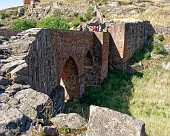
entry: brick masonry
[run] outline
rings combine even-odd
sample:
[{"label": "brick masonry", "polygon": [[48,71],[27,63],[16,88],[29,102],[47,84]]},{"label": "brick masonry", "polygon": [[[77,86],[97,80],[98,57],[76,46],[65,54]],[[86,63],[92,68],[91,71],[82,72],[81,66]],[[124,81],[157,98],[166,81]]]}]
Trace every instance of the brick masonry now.
[{"label": "brick masonry", "polygon": [[[64,86],[68,93],[70,98],[71,99],[79,97],[84,93],[85,86],[94,85],[98,85],[107,77],[108,71],[108,65],[109,43],[109,33],[103,33],[83,32],[63,30],[49,29],[43,29],[39,31],[34,35],[35,39],[31,38],[32,40],[29,45],[29,52],[26,59],[28,65],[29,73],[28,72],[29,78],[29,83],[35,90],[49,94],[52,89],[57,86],[63,82]],[[17,49],[17,54],[21,53]],[[30,33],[25,35],[31,35]],[[12,50],[16,51],[15,49]]]},{"label": "brick masonry", "polygon": [[13,40],[9,42],[13,51],[13,55],[24,54],[26,55],[25,59],[28,65],[28,71],[29,83],[33,89],[48,94],[58,85],[63,85],[68,95],[69,99],[79,98],[84,92],[86,86],[96,85],[100,85],[103,80],[107,77],[108,73],[108,63],[120,69],[125,69],[127,61],[133,56],[134,52],[148,42],[148,38],[152,33],[152,28],[149,22],[145,21],[145,22],[130,23],[126,23],[116,24],[113,28],[109,28],[109,32],[85,32],[65,30],[53,29],[32,29],[22,32]]},{"label": "brick masonry", "polygon": [[151,40],[152,35],[154,34],[154,30],[149,21],[142,21],[144,22],[128,23],[124,23],[116,24],[111,28],[108,29],[111,35],[110,41],[109,54],[109,63],[113,65],[115,67],[119,69],[126,69],[127,67],[127,61],[132,57],[136,50],[137,50],[143,47],[143,45],[149,44],[151,43],[147,43]]}]

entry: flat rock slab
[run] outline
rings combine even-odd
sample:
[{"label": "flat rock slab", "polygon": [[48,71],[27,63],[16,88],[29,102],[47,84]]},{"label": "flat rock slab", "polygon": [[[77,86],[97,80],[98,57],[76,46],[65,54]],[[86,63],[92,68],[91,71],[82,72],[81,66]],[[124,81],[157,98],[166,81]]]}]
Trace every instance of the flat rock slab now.
[{"label": "flat rock slab", "polygon": [[72,113],[68,114],[59,114],[53,118],[50,119],[51,122],[56,126],[58,126],[58,128],[61,128],[66,125],[67,126],[69,127],[67,128],[73,129],[77,129],[84,128],[87,124],[86,120],[78,114],[76,113]]},{"label": "flat rock slab", "polygon": [[90,114],[87,131],[86,136],[144,136],[145,134],[145,124],[141,121],[137,120],[132,117],[125,114],[123,114],[107,108],[104,108],[96,106],[90,106]]}]

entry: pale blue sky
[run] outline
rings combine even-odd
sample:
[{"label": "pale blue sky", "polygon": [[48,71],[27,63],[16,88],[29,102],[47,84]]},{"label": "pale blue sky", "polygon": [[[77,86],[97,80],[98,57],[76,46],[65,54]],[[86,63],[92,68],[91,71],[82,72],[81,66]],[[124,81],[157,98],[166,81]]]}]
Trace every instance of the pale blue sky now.
[{"label": "pale blue sky", "polygon": [[21,6],[23,4],[23,0],[0,0],[0,10],[3,9],[17,6]]}]

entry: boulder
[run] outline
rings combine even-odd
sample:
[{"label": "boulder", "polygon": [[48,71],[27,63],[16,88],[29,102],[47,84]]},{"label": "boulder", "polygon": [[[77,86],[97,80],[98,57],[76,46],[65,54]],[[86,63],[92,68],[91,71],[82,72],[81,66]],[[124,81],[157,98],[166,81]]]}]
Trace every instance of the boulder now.
[{"label": "boulder", "polygon": [[14,135],[18,135],[21,132],[27,131],[24,129],[26,124],[27,124],[28,118],[23,114],[16,108],[12,108],[10,107],[9,109],[9,105],[2,103],[0,103],[0,116],[1,114],[0,119],[0,135],[12,135],[10,136]]},{"label": "boulder", "polygon": [[170,44],[167,44],[163,46],[164,51],[168,53],[170,53]]},{"label": "boulder", "polygon": [[4,76],[0,76],[0,85],[6,86],[9,85],[8,79],[5,77]]},{"label": "boulder", "polygon": [[44,112],[49,112],[47,113],[52,114],[48,111],[54,111],[53,107],[52,102],[49,98],[48,95],[38,92],[32,89],[24,89],[26,90],[22,90],[16,93],[14,96],[15,99],[19,100],[19,103],[18,108],[22,113],[26,115],[33,120],[36,118],[42,118],[46,116],[49,116],[44,114],[46,113]]},{"label": "boulder", "polygon": [[65,104],[64,100],[65,100],[64,92],[64,88],[62,86],[58,86],[56,87],[52,90],[52,91],[49,96],[52,101],[53,101],[54,105],[54,107],[56,110],[55,114],[59,113],[63,113],[65,109]]},{"label": "boulder", "polygon": [[145,134],[145,124],[141,121],[137,120],[132,117],[122,113],[106,108],[95,106],[90,106],[90,114],[87,131],[86,136],[144,136]]},{"label": "boulder", "polygon": [[64,126],[68,126],[68,128],[73,129],[81,129],[86,127],[87,123],[85,119],[78,114],[76,113],[70,113],[68,114],[59,114],[55,116],[56,117],[50,119],[50,120],[53,124],[59,128],[62,128]]},{"label": "boulder", "polygon": [[170,70],[170,62],[163,62],[162,64],[162,68],[168,70]]},{"label": "boulder", "polygon": [[13,96],[19,91],[30,88],[30,85],[27,85],[17,84],[16,83],[10,86],[5,89],[5,93],[7,93],[11,96]]}]

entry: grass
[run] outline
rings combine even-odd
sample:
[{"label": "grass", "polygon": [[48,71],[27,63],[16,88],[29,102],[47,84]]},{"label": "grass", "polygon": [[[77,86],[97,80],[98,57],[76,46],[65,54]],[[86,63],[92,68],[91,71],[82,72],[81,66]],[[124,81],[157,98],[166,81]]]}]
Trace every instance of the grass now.
[{"label": "grass", "polygon": [[[170,71],[161,68],[160,65],[163,61],[170,61],[170,54],[166,54],[164,58],[152,59],[150,58],[146,59],[144,58],[145,54],[140,55],[139,56],[140,52],[138,52],[138,59],[133,63],[137,63],[142,60],[143,65],[149,65],[143,70],[139,71],[132,75],[132,74],[123,73],[120,71],[115,69],[113,70],[109,70],[109,74],[107,79],[103,83],[100,87],[87,87],[84,96],[78,101],[74,101],[66,103],[66,112],[68,113],[72,112],[76,112],[80,114],[87,119],[89,115],[89,105],[95,105],[103,107],[107,107],[115,110],[132,116],[136,118],[145,122],[146,127],[146,132],[148,136],[168,136],[170,133],[170,75]],[[150,52],[154,50],[156,45],[154,43],[153,47],[148,45]],[[165,40],[161,42],[167,44],[169,37],[164,36]]]}]

